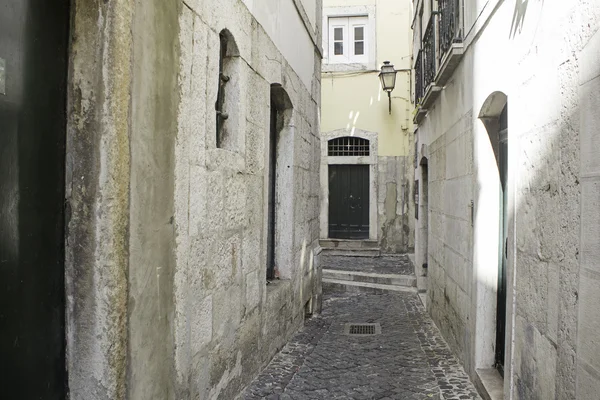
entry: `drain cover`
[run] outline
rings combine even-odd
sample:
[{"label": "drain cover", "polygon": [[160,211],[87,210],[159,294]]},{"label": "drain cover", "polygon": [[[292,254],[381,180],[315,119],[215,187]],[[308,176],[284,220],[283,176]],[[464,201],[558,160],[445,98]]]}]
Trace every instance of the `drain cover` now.
[{"label": "drain cover", "polygon": [[351,336],[371,336],[381,334],[381,327],[379,323],[347,323],[345,327],[344,333]]}]

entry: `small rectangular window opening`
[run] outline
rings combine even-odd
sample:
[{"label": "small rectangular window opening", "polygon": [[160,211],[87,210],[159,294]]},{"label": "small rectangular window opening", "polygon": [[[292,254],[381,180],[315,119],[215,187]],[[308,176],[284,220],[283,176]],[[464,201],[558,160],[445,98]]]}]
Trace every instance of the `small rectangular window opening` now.
[{"label": "small rectangular window opening", "polygon": [[328,143],[328,156],[370,156],[370,142],[366,139],[355,137],[341,137],[339,138],[331,139]]},{"label": "small rectangular window opening", "polygon": [[228,42],[227,38],[224,34],[220,34],[220,47],[219,70],[219,77],[217,101],[215,105],[216,115],[216,145],[218,148],[222,147],[223,137],[223,126],[227,116],[223,109],[225,101],[225,92],[224,88],[227,81],[224,75],[224,62],[227,55]]}]

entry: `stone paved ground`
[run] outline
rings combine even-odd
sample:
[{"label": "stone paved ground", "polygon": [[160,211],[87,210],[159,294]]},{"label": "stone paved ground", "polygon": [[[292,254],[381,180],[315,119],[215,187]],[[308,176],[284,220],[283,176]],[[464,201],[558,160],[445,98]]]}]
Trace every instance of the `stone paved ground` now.
[{"label": "stone paved ground", "polygon": [[414,274],[414,268],[407,255],[386,255],[379,257],[350,257],[323,255],[321,259],[321,264],[324,269],[328,269],[386,274],[410,275]]},{"label": "stone paved ground", "polygon": [[[480,399],[457,359],[452,354],[415,294],[405,293],[376,295],[372,294],[342,294],[326,294],[322,314],[307,321],[305,328],[293,338],[239,398],[246,400],[264,399],[275,400],[333,399],[411,399],[455,400]],[[345,323],[381,323],[381,334],[374,336],[353,337],[344,334]]]}]

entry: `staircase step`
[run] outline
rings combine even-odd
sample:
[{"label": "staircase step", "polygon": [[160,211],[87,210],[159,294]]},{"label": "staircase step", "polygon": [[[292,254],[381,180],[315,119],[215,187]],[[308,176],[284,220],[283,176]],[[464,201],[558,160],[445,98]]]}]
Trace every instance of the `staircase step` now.
[{"label": "staircase step", "polygon": [[411,287],[416,287],[417,283],[417,278],[413,275],[383,274],[372,273],[353,271],[336,270],[328,269],[323,269],[323,278],[328,279],[359,282],[370,283]]},{"label": "staircase step", "polygon": [[322,278],[322,282],[324,291],[336,292],[371,293],[379,294],[384,293],[393,293],[402,292],[417,293],[417,289],[413,287],[381,284],[351,281],[326,278]]},{"label": "staircase step", "polygon": [[324,248],[347,249],[378,249],[378,242],[375,240],[358,240],[336,239],[320,239],[320,246]]},{"label": "staircase step", "polygon": [[372,258],[380,256],[380,248],[362,248],[350,249],[332,248],[328,248],[322,247],[322,254],[330,256],[338,256],[361,257],[370,257]]}]

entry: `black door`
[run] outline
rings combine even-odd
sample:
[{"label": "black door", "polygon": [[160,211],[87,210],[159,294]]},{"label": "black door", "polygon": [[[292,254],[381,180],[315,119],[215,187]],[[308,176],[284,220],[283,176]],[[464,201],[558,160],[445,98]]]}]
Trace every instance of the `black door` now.
[{"label": "black door", "polygon": [[329,238],[346,239],[368,239],[369,235],[369,165],[329,165]]},{"label": "black door", "polygon": [[507,120],[507,107],[505,107],[499,119],[499,137],[498,162],[500,181],[500,208],[499,257],[497,303],[496,345],[496,366],[503,377],[504,375],[505,346],[506,312],[507,281],[506,273],[508,244],[507,240],[508,228],[507,186],[508,160],[508,150],[507,141],[508,137]]},{"label": "black door", "polygon": [[64,239],[63,225],[65,140],[67,55],[69,18],[69,0],[0,0],[0,352],[1,356],[0,381],[0,397],[7,399],[36,399],[53,400],[66,398],[65,347],[64,320],[65,311],[64,290]]}]

